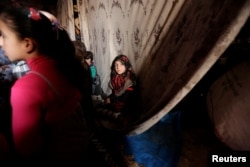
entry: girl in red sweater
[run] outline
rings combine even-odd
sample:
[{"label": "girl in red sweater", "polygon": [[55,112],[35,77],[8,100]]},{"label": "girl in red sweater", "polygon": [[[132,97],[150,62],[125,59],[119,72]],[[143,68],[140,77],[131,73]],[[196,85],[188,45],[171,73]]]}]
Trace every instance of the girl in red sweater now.
[{"label": "girl in red sweater", "polygon": [[[84,78],[84,70],[75,55],[75,48],[66,31],[58,25],[55,17],[49,13],[30,8],[21,7],[23,8],[7,8],[0,12],[0,30],[1,34],[0,41],[0,45],[9,59],[13,62],[22,60],[26,61],[30,69],[30,72],[16,81],[11,89],[11,95],[10,99],[12,110],[12,142],[9,141],[5,142],[3,134],[0,137],[0,143],[4,148],[10,148],[11,156],[12,159],[27,163],[36,162],[35,166],[39,165],[43,166],[48,165],[64,165],[76,163],[74,166],[83,159],[86,154],[86,149],[90,135],[89,131],[85,129],[84,121],[80,114],[79,104],[81,101],[81,96],[83,92],[82,85]],[[6,142],[10,146],[3,146]]]}]

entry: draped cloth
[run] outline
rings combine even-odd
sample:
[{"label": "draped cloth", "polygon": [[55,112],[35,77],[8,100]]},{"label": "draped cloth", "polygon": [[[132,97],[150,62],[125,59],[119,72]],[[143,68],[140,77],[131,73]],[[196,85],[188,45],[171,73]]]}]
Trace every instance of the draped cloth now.
[{"label": "draped cloth", "polygon": [[58,18],[61,23],[69,32],[72,38],[75,38],[75,29],[73,28],[75,24],[80,27],[81,33],[81,40],[85,43],[87,50],[91,50],[96,55],[95,62],[100,75],[103,89],[108,94],[108,83],[111,63],[114,57],[120,54],[127,54],[138,77],[140,92],[140,99],[138,103],[142,106],[141,117],[138,121],[138,123],[128,135],[134,135],[142,133],[154,125],[185,97],[213,65],[231,43],[244,25],[250,14],[250,0],[241,0],[237,1],[233,0],[212,0],[208,1],[200,0],[157,0],[153,1],[147,0],[133,0],[129,1],[119,0],[97,0],[93,1],[87,0],[77,0],[77,4],[74,8],[80,15],[76,23],[73,18],[73,3],[70,1],[58,0]]}]

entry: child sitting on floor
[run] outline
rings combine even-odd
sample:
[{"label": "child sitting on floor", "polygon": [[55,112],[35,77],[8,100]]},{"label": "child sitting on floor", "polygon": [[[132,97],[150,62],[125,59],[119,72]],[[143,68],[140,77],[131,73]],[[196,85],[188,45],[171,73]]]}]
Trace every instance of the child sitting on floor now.
[{"label": "child sitting on floor", "polygon": [[[102,107],[96,109],[97,112],[101,119],[99,119],[101,123],[104,127],[113,129],[125,127],[131,116],[137,112],[136,106],[135,101],[136,103],[136,76],[133,70],[130,62],[127,56],[123,55],[118,55],[113,61],[111,67],[111,71],[109,87],[111,88],[112,92],[109,96],[105,99],[104,104]],[[103,120],[109,120],[108,122]],[[114,124],[110,123],[114,121]]]},{"label": "child sitting on floor", "polygon": [[[92,83],[92,99],[95,100],[100,100],[106,97],[106,96],[103,91],[101,87],[101,84],[100,77],[97,72],[96,66],[94,64],[93,57],[93,53],[90,51],[86,51],[86,55],[85,53],[84,58],[89,67],[90,73],[91,73]],[[94,97],[99,97],[99,99],[95,99]]]}]

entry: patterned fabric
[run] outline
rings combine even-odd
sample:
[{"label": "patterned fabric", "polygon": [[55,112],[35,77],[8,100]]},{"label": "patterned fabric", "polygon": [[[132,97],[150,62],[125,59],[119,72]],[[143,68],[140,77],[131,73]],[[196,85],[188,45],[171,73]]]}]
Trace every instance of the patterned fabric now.
[{"label": "patterned fabric", "polygon": [[[249,17],[250,4],[248,0],[237,1],[233,0],[212,1],[204,1],[200,0],[196,3],[186,3],[186,1],[167,0],[161,1],[141,1],[137,0],[129,1],[120,0],[112,1],[105,1],[97,0],[93,1],[85,0],[77,0],[79,12],[79,22],[81,33],[81,38],[88,49],[93,51],[95,55],[101,55],[95,58],[95,63],[102,79],[102,86],[105,92],[109,91],[108,84],[110,78],[106,75],[109,71],[108,65],[116,55],[123,53],[127,54],[132,62],[134,68],[140,79],[140,99],[142,107],[142,115],[156,118],[144,124],[138,129],[149,128],[168,112],[180,101],[185,97],[206,73],[230,44],[241,28]],[[75,35],[74,21],[72,13],[73,12],[72,1],[58,0],[58,17],[62,20],[72,36]],[[155,86],[157,82],[157,89],[152,90]]]},{"label": "patterned fabric", "polygon": [[15,65],[11,64],[6,64],[8,65],[4,65],[0,67],[0,82],[9,82],[14,80],[15,78],[15,77],[12,72],[12,68],[13,69]]},{"label": "patterned fabric", "polygon": [[0,51],[0,66],[8,64],[10,64],[10,62],[8,58],[6,56],[3,50],[1,48]]},{"label": "patterned fabric", "polygon": [[13,69],[15,65],[11,63],[9,59],[6,56],[3,50],[1,48],[0,51],[0,82],[7,82],[5,81],[9,82],[15,79],[14,78],[14,77],[12,73],[12,69]]},{"label": "patterned fabric", "polygon": [[8,81],[12,81],[21,77],[25,75],[29,70],[29,68],[25,61],[19,61],[15,63],[12,63],[7,57],[2,49],[0,49],[0,81],[3,82]]},{"label": "patterned fabric", "polygon": [[118,75],[114,76],[111,80],[111,85],[113,89],[115,94],[117,95],[123,88],[125,84],[125,83],[129,78],[130,80],[130,71],[129,73],[128,71],[126,76],[122,75]]},{"label": "patterned fabric", "polygon": [[31,71],[30,70],[28,66],[25,61],[21,61],[17,62],[17,64],[13,66],[13,68],[12,72],[15,78],[19,78],[27,74],[27,72]]},{"label": "patterned fabric", "polygon": [[21,62],[17,62],[17,64],[12,63],[4,65],[0,67],[0,80],[1,82],[5,82],[8,81],[6,82],[14,81],[14,80],[19,78],[25,75],[26,75],[26,74],[29,70],[29,68],[25,61],[19,61]]}]

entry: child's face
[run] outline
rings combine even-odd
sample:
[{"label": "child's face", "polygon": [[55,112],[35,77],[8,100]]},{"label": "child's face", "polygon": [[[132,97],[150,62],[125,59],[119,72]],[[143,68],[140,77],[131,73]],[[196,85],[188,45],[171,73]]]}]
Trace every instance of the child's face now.
[{"label": "child's face", "polygon": [[115,70],[117,74],[123,74],[126,70],[126,69],[125,65],[121,63],[122,62],[118,60],[118,61],[115,62]]},{"label": "child's face", "polygon": [[90,64],[91,66],[91,59],[89,58],[90,59],[85,59],[85,60],[89,66]]},{"label": "child's face", "polygon": [[24,40],[22,40],[18,39],[17,35],[10,29],[8,28],[4,22],[0,20],[0,29],[1,33],[0,40],[0,45],[4,51],[6,55],[9,59],[9,60],[14,61],[19,59],[22,58],[23,53],[24,49],[23,49],[24,44]]}]

